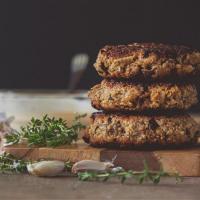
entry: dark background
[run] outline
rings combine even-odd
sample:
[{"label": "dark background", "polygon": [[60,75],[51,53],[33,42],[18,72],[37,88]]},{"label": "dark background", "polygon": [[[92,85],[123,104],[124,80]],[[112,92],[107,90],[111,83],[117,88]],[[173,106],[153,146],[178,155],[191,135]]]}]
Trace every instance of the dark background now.
[{"label": "dark background", "polygon": [[0,70],[1,68],[0,88],[7,89],[63,89],[67,87],[69,76],[69,65],[71,57],[77,53],[83,52],[89,54],[90,58],[90,63],[78,87],[87,89],[100,80],[92,66],[94,62],[99,48],[107,44],[124,44],[137,41],[150,42],[148,41],[179,44],[185,44],[200,49],[200,10],[199,1],[167,0],[98,0],[51,0],[29,1],[14,0],[12,1],[1,1],[1,16],[2,24],[1,49]]}]

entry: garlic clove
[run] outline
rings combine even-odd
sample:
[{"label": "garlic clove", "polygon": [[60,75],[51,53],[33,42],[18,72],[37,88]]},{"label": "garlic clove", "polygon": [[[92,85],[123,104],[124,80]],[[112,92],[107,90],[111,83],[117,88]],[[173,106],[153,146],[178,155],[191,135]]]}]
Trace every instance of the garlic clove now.
[{"label": "garlic clove", "polygon": [[113,163],[111,162],[103,162],[91,160],[81,160],[83,161],[76,162],[72,167],[72,172],[75,173],[79,172],[80,171],[106,171],[110,168],[114,167]]},{"label": "garlic clove", "polygon": [[30,164],[28,164],[27,167],[28,172],[33,175],[38,176],[44,176],[42,177],[49,176],[56,176],[60,174],[64,171],[65,166],[64,162],[60,161],[41,161],[36,163]]}]

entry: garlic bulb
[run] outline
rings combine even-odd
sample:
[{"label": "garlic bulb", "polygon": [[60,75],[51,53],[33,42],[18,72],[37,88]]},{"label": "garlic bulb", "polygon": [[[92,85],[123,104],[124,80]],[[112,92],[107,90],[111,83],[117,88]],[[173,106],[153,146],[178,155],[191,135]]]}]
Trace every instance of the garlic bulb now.
[{"label": "garlic bulb", "polygon": [[84,160],[77,162],[73,165],[72,170],[73,173],[76,173],[80,171],[106,171],[111,168],[115,166],[114,165],[112,162],[103,162],[91,160]]},{"label": "garlic bulb", "polygon": [[28,164],[27,167],[28,172],[33,175],[38,176],[55,176],[59,174],[64,171],[65,166],[64,163],[65,162],[59,161],[41,161],[36,163],[30,164]]}]

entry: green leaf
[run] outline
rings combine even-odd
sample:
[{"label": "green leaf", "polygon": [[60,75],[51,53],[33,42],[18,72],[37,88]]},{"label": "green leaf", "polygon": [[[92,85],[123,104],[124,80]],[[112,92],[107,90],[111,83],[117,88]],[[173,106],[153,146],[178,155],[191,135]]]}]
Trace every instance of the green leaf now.
[{"label": "green leaf", "polygon": [[179,183],[183,181],[183,177],[180,177],[178,173],[175,173],[174,175],[176,179],[176,183]]},{"label": "green leaf", "polygon": [[144,169],[145,171],[149,171],[149,166],[148,168],[147,161],[145,160],[143,161]]},{"label": "green leaf", "polygon": [[72,162],[68,161],[66,162],[65,163],[65,169],[70,172],[71,172],[71,171],[73,164]]},{"label": "green leaf", "polygon": [[91,180],[96,177],[95,174],[94,174],[90,172],[79,172],[78,175],[79,180],[84,181]]},{"label": "green leaf", "polygon": [[109,176],[105,176],[103,179],[104,183],[105,182],[111,177]]},{"label": "green leaf", "polygon": [[142,184],[143,183],[145,179],[145,175],[143,174],[141,174],[138,178],[139,184]]},{"label": "green leaf", "polygon": [[125,175],[124,177],[123,175],[121,178],[121,183],[124,183],[126,179]]},{"label": "green leaf", "polygon": [[154,178],[152,180],[154,184],[158,184],[160,182],[160,178],[161,178],[160,174],[158,174],[152,177]]}]

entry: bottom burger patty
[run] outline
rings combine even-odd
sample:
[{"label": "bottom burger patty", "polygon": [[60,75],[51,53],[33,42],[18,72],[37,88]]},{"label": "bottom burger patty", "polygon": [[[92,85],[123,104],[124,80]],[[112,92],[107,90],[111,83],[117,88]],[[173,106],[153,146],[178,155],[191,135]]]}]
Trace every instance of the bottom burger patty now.
[{"label": "bottom burger patty", "polygon": [[189,115],[185,114],[173,116],[146,116],[114,114],[94,113],[91,117],[91,121],[83,137],[86,142],[92,145],[99,145],[104,146],[108,145],[131,146],[140,146],[152,144],[159,145],[176,145],[192,143],[196,143],[197,139],[199,135],[199,126]]}]

